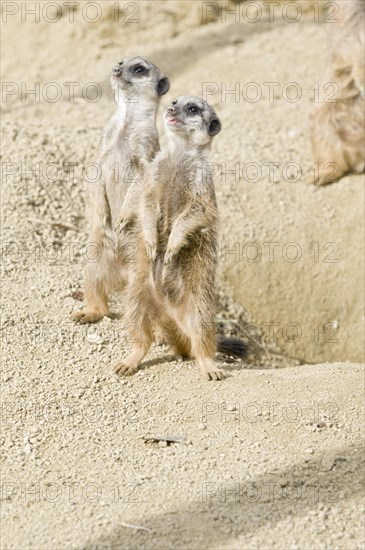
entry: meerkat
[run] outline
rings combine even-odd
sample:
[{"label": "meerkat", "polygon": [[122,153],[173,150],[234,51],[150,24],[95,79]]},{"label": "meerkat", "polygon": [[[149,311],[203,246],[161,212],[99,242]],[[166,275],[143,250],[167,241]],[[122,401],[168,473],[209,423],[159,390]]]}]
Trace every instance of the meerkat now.
[{"label": "meerkat", "polygon": [[338,23],[332,24],[329,37],[330,45],[330,52],[329,65],[324,81],[338,85],[339,89],[335,102],[325,102],[315,105],[310,116],[310,129],[313,158],[318,165],[317,173],[309,175],[307,180],[318,185],[326,184],[337,180],[348,172],[363,173],[365,166],[365,92],[364,88],[365,68],[365,58],[364,54],[365,42],[365,0],[345,0],[338,3]]},{"label": "meerkat", "polygon": [[83,310],[74,312],[71,318],[84,323],[95,322],[110,314],[108,302],[109,295],[112,290],[122,288],[126,283],[128,265],[135,258],[137,228],[131,223],[129,227],[121,226],[123,234],[116,238],[115,227],[130,201],[129,191],[132,187],[136,198],[140,197],[146,169],[159,149],[159,139],[156,124],[156,118],[161,96],[167,93],[170,86],[168,78],[154,64],[140,56],[125,58],[112,69],[111,84],[116,94],[117,110],[106,126],[103,135],[99,160],[101,176],[91,196],[91,227],[89,243],[93,245],[94,254],[86,265],[84,289],[85,306]]},{"label": "meerkat", "polygon": [[[178,96],[164,114],[168,140],[167,147],[157,154],[149,169],[150,175],[147,179],[140,208],[142,230],[138,250],[138,263],[129,284],[126,317],[130,340],[134,342],[131,354],[114,368],[118,375],[135,373],[154,340],[154,331],[157,324],[178,356],[195,357],[204,377],[209,380],[221,380],[225,373],[217,366],[214,357],[217,350],[229,353],[229,347],[236,346],[238,342],[217,342],[215,319],[215,282],[218,248],[217,234],[218,214],[213,180],[208,167],[208,155],[213,137],[221,131],[221,123],[213,109],[203,100],[196,97]],[[128,224],[128,216],[123,222]]]}]

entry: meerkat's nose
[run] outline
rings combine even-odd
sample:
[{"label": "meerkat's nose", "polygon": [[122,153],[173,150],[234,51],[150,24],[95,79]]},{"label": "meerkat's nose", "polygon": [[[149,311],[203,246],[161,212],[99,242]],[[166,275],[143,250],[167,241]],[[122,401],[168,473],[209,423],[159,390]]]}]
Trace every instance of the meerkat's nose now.
[{"label": "meerkat's nose", "polygon": [[175,114],[176,112],[176,111],[175,107],[171,106],[167,109],[167,110],[169,114]]},{"label": "meerkat's nose", "polygon": [[118,65],[117,65],[113,67],[112,71],[113,75],[117,76],[121,76],[120,75],[122,71],[121,67]]}]

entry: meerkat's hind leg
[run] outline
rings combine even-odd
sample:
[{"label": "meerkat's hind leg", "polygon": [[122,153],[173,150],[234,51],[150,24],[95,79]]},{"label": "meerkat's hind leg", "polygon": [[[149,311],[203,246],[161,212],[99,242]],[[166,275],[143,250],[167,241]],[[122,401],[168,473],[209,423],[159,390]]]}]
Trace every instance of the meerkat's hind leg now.
[{"label": "meerkat's hind leg", "polygon": [[144,273],[141,278],[138,273],[134,280],[131,280],[127,289],[128,297],[126,308],[125,318],[128,336],[129,340],[132,344],[132,351],[125,359],[114,367],[114,370],[117,375],[131,375],[136,373],[143,359],[147,354],[154,340],[154,334],[151,319],[151,314],[152,306],[146,281],[143,281]]},{"label": "meerkat's hind leg", "polygon": [[204,378],[209,381],[211,380],[216,381],[221,380],[225,378],[225,372],[221,369],[218,366],[214,359],[208,358],[200,357],[196,358],[201,371]]},{"label": "meerkat's hind leg", "polygon": [[108,303],[108,290],[106,278],[96,278],[92,270],[91,266],[88,266],[85,283],[85,307],[80,311],[73,312],[71,316],[72,319],[81,323],[93,323],[98,321],[105,316],[109,316],[110,314]]},{"label": "meerkat's hind leg", "polygon": [[118,375],[132,375],[136,373],[144,357],[145,357],[149,350],[153,341],[153,332],[151,324],[148,318],[146,316],[137,330],[130,331],[130,336],[134,341],[132,352],[121,362],[114,367],[114,372]]},{"label": "meerkat's hind leg", "polygon": [[94,323],[100,320],[104,317],[110,315],[107,313],[104,314],[97,310],[89,308],[86,308],[81,311],[76,311],[71,314],[71,318],[75,321],[77,321],[83,324],[90,323]]},{"label": "meerkat's hind leg", "polygon": [[71,316],[71,318],[82,323],[92,323],[110,315],[108,300],[110,292],[118,285],[120,277],[120,270],[116,261],[115,244],[110,236],[106,235],[105,229],[99,222],[92,230],[90,237],[90,243],[94,246],[93,251],[94,256],[90,258],[85,268],[84,287],[84,299],[85,305],[83,310],[74,312]]},{"label": "meerkat's hind leg", "polygon": [[156,316],[156,323],[160,333],[164,334],[166,342],[173,347],[175,354],[176,358],[189,358],[191,355],[191,344],[190,340],[181,330],[178,325],[172,317],[164,313],[161,307]]},{"label": "meerkat's hind leg", "polygon": [[217,346],[216,341],[216,332],[214,320],[209,314],[198,309],[194,304],[190,304],[191,308],[187,311],[179,325],[184,333],[189,339],[191,347],[191,354],[196,360],[204,378],[207,380],[212,380],[217,381],[225,378],[225,374],[223,370],[219,368],[214,358]]}]

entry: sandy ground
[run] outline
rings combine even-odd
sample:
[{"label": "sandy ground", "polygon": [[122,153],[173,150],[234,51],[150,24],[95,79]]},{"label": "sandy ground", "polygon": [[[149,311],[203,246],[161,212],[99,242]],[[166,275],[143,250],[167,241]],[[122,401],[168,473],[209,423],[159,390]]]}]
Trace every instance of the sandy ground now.
[{"label": "sandy ground", "polygon": [[[363,343],[363,261],[364,177],[351,175],[324,189],[310,188],[296,172],[306,172],[311,164],[307,124],[316,82],[320,83],[326,60],[325,24],[314,21],[314,14],[304,2],[301,22],[289,23],[280,12],[271,23],[266,9],[258,22],[233,21],[216,12],[203,24],[201,2],[121,2],[118,14],[110,2],[99,2],[100,22],[85,22],[85,1],[73,13],[73,23],[63,7],[61,18],[50,24],[51,11],[41,14],[38,22],[18,11],[3,24],[2,76],[8,87],[2,105],[3,132],[2,225],[2,523],[1,548],[8,549],[241,549],[363,549],[364,409]],[[173,362],[168,348],[155,346],[136,377],[117,380],[110,367],[126,354],[128,345],[123,327],[123,296],[113,297],[113,317],[93,326],[78,326],[69,321],[69,314],[78,307],[87,232],[85,207],[101,130],[114,107],[107,80],[112,65],[124,56],[137,52],[155,61],[170,78],[172,87],[161,108],[175,95],[189,93],[202,94],[208,83],[213,93],[208,98],[222,119],[223,131],[216,139],[212,151],[221,221],[217,315],[222,332],[243,336],[251,345],[247,361],[226,361],[227,380],[218,384],[203,382],[193,361]],[[145,441],[145,436],[180,436],[176,443]],[[294,103],[286,84],[295,82],[303,95]],[[50,82],[61,87],[60,101],[49,102],[52,91]],[[100,86],[101,100],[90,102],[95,85],[87,88],[89,82]],[[255,103],[245,97],[259,88],[263,96]],[[75,97],[69,100],[67,83],[75,83]],[[39,85],[39,99],[24,92]],[[224,85],[229,90],[238,87],[239,97],[224,93]],[[271,99],[268,83],[278,83]]]}]

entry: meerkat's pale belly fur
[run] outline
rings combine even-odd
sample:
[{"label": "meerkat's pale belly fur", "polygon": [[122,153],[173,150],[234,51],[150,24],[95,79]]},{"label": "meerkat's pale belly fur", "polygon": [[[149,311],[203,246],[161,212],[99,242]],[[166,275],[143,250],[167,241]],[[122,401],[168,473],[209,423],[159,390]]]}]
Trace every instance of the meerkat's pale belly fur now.
[{"label": "meerkat's pale belly fur", "polygon": [[139,201],[143,189],[146,167],[159,149],[158,136],[154,118],[144,121],[140,112],[137,120],[131,115],[125,114],[125,119],[121,120],[115,115],[106,128],[100,157],[101,179],[93,190],[91,200],[91,228],[89,240],[96,248],[96,261],[86,264],[85,275],[85,299],[87,306],[83,311],[74,313],[72,318],[86,322],[93,322],[109,314],[108,299],[110,291],[123,288],[127,281],[130,265],[135,262],[138,237],[140,229],[138,216],[129,217],[128,223],[121,232],[115,232],[115,224],[124,211],[133,212],[134,204]]},{"label": "meerkat's pale belly fur", "polygon": [[[174,158],[169,154],[160,154],[156,159],[153,177],[159,182],[158,189],[159,219],[157,224],[158,240],[156,260],[153,267],[153,280],[160,295],[166,297],[171,303],[176,304],[190,292],[202,292],[201,299],[208,303],[214,303],[214,288],[217,257],[217,214],[215,193],[211,177],[203,179],[204,162],[208,163],[206,158],[198,159],[183,154]],[[195,228],[194,232],[190,232],[186,235],[184,244],[178,253],[174,255],[169,263],[165,265],[164,260],[172,227],[178,217],[187,212],[193,217],[200,217],[200,223]],[[170,177],[165,177],[174,165],[176,170]]]},{"label": "meerkat's pale belly fur", "polygon": [[102,190],[105,194],[108,206],[111,226],[113,229],[118,219],[124,201],[128,191],[132,185],[137,194],[136,199],[139,198],[138,191],[142,191],[146,166],[152,160],[159,149],[158,133],[154,119],[155,114],[145,121],[143,109],[140,105],[137,112],[128,113],[123,101],[116,114],[109,123],[105,131],[100,158],[102,174]]}]

